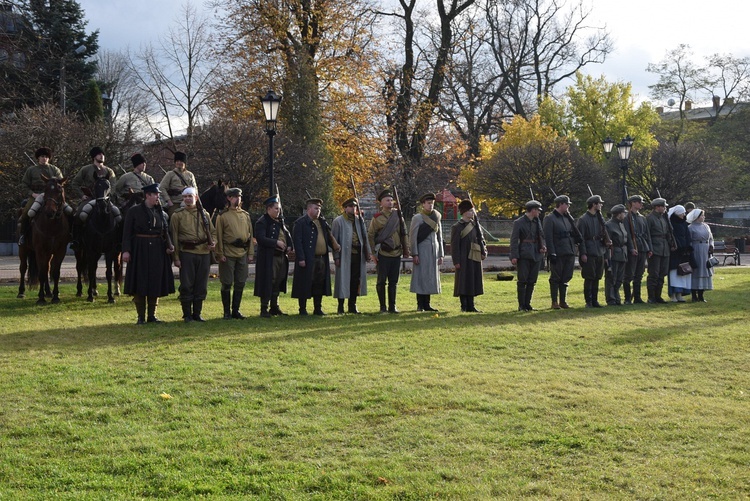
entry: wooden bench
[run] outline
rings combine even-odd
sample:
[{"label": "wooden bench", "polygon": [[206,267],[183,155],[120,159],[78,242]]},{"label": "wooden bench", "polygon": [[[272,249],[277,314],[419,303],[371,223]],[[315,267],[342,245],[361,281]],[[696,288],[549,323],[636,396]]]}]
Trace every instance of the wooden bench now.
[{"label": "wooden bench", "polygon": [[727,265],[727,259],[732,259],[732,264],[739,266],[740,264],[740,255],[739,251],[734,244],[728,244],[723,241],[714,241],[714,249],[713,256],[719,259],[723,259],[723,265]]}]

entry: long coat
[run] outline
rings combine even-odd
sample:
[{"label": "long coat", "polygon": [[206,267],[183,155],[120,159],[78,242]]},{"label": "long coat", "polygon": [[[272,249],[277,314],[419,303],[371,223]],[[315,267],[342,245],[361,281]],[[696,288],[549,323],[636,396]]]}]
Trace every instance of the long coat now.
[{"label": "long coat", "polygon": [[660,214],[654,210],[646,217],[651,243],[651,250],[654,255],[664,257],[670,255],[670,242],[672,239],[672,230],[666,215]]},{"label": "long coat", "polygon": [[437,294],[441,293],[440,270],[437,260],[444,257],[444,249],[440,213],[433,210],[433,214],[437,219],[437,230],[429,232],[425,239],[417,243],[420,225],[426,224],[423,219],[430,217],[421,213],[417,214],[412,218],[409,231],[410,245],[413,256],[419,256],[420,264],[412,266],[410,292],[425,295]]},{"label": "long coat", "polygon": [[363,296],[367,294],[366,268],[367,264],[366,255],[370,255],[370,250],[367,231],[361,219],[355,217],[353,224],[342,214],[335,218],[332,224],[332,234],[341,247],[339,251],[334,253],[334,259],[340,260],[340,265],[336,269],[334,287],[334,298],[349,298],[351,294],[350,288],[351,274],[351,260],[353,229],[356,228],[357,236],[362,247],[360,251],[360,282],[358,295]]},{"label": "long coat", "polygon": [[456,270],[454,281],[454,298],[462,295],[475,296],[483,294],[483,272],[482,263],[469,259],[469,253],[472,243],[480,243],[482,256],[486,256],[486,246],[483,238],[480,237],[480,228],[474,227],[463,239],[460,235],[469,222],[460,220],[451,227],[451,253],[453,264],[460,264],[460,270]]},{"label": "long coat", "polygon": [[561,257],[568,256],[575,256],[577,247],[577,233],[574,227],[574,222],[571,217],[560,213],[556,210],[553,210],[550,215],[544,218],[543,228],[546,246],[548,255]]},{"label": "long coat", "polygon": [[669,270],[677,269],[678,265],[686,262],[690,263],[693,268],[698,267],[693,258],[690,232],[688,223],[683,218],[673,215],[670,219],[674,238],[677,248],[670,253],[670,261]]},{"label": "long coat", "polygon": [[[285,225],[265,214],[256,221],[255,228],[255,237],[258,245],[256,265],[256,276],[254,286],[254,295],[263,298],[271,298],[273,285],[273,262],[277,243],[280,233],[284,234],[288,248],[293,249],[292,237]],[[284,264],[282,268],[285,277],[288,276],[289,262],[287,255],[283,254]],[[278,291],[287,293],[287,280],[284,279]]]},{"label": "long coat", "polygon": [[606,224],[607,230],[612,242],[612,261],[621,262],[627,262],[628,257],[633,249],[632,239],[625,225],[626,221],[619,221],[613,217]]},{"label": "long coat", "polygon": [[714,245],[714,239],[711,231],[708,225],[704,223],[694,222],[689,225],[694,260],[696,265],[693,269],[692,278],[692,288],[698,290],[709,290],[713,288],[712,281],[712,277],[714,273],[713,268],[708,268],[707,264],[710,254],[710,252]]},{"label": "long coat", "polygon": [[170,258],[166,251],[167,246],[165,240],[167,232],[167,221],[166,216],[158,205],[153,208],[148,208],[144,202],[131,208],[127,213],[124,220],[122,248],[123,252],[128,252],[131,256],[127,267],[124,288],[124,294],[161,297],[175,292],[174,279]]},{"label": "long coat", "polygon": [[[318,231],[313,221],[308,215],[304,215],[295,222],[292,235],[296,256],[291,296],[294,298],[307,299],[312,297],[313,276],[316,244],[318,236]],[[324,237],[326,244],[325,264],[330,267],[330,250],[332,246],[329,235],[324,231]],[[325,287],[323,295],[331,296],[331,282],[330,273],[328,270],[325,274]],[[298,264],[304,260],[307,265],[303,268]],[[321,226],[325,227],[326,223],[321,219]]]},{"label": "long coat", "polygon": [[510,242],[510,255],[511,259],[525,259],[540,262],[543,258],[540,248],[544,243],[544,237],[538,218],[530,219],[525,214],[514,221],[512,231]]}]

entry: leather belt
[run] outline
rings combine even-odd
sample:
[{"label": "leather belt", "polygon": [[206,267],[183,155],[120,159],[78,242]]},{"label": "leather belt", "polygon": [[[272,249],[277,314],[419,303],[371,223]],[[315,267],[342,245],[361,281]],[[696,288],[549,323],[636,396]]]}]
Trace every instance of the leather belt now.
[{"label": "leather belt", "polygon": [[161,235],[159,234],[137,234],[134,236],[141,238],[154,238],[161,237]]}]

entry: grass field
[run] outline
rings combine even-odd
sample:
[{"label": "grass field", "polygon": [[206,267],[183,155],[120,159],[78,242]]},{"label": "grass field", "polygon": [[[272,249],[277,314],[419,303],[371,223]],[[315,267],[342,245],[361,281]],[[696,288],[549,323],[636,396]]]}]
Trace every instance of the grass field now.
[{"label": "grass field", "polygon": [[[182,324],[177,298],[164,299],[159,314],[168,324],[136,326],[134,307],[124,298],[114,305],[74,298],[72,284],[64,284],[61,305],[36,307],[33,299],[17,300],[15,287],[0,286],[0,499],[128,499],[151,498],[277,499],[437,499],[544,498],[567,499],[750,499],[750,345],[747,306],[750,301],[750,269],[720,268],[708,303],[582,309],[581,279],[573,279],[569,311],[550,311],[546,273],[541,275],[532,313],[515,312],[515,282],[498,282],[486,274],[486,294],[476,300],[483,314],[462,314],[452,293],[452,276],[444,276],[444,294],[432,300],[440,314],[416,313],[407,275],[401,277],[398,315],[257,318],[257,299],[246,293],[243,312],[254,317],[244,321],[221,321],[218,283],[212,283],[204,314],[210,322]],[[371,276],[370,295],[359,302],[366,313],[378,310]],[[281,308],[294,313],[294,300],[283,296]],[[323,308],[335,312],[334,300],[328,298]]]}]

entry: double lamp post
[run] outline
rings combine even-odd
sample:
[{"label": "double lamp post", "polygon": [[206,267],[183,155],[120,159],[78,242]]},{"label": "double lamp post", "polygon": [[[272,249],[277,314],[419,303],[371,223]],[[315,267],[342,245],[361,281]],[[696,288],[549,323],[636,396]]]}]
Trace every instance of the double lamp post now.
[{"label": "double lamp post", "polygon": [[[627,206],[627,197],[628,199],[626,180],[628,168],[628,163],[634,141],[635,140],[628,135],[616,145],[620,161],[620,165],[622,172],[622,204]],[[606,158],[608,159],[615,143],[609,136],[602,142]]]}]

